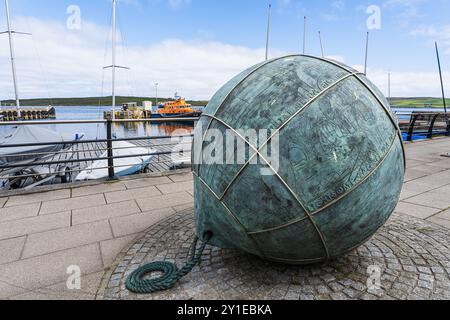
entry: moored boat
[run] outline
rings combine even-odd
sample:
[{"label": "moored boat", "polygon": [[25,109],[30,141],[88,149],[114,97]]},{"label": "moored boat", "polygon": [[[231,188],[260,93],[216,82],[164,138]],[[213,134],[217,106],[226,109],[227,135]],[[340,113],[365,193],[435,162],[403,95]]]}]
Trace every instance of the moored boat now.
[{"label": "moored boat", "polygon": [[[154,157],[151,153],[156,153],[156,149],[139,147],[131,143],[122,141],[115,141],[113,144],[113,151],[115,174],[118,177],[122,177],[145,171],[145,170]],[[86,169],[78,174],[76,178],[77,181],[82,181],[103,179],[108,177],[108,160],[98,160]],[[108,158],[107,151],[99,157],[103,159]]]},{"label": "moored boat", "polygon": [[157,111],[152,113],[152,118],[195,118],[200,117],[202,113],[200,110],[196,110],[189,104],[184,100],[186,99],[179,97],[176,93],[175,100],[166,102],[159,105]]},{"label": "moored boat", "polygon": [[[54,131],[39,127],[33,126],[16,126],[8,136],[0,138],[0,151],[0,164],[4,165],[35,161],[48,155],[54,154],[71,146],[75,142],[81,140],[84,136],[84,134],[76,134],[72,137],[65,137]],[[34,146],[29,144],[36,144]]]}]

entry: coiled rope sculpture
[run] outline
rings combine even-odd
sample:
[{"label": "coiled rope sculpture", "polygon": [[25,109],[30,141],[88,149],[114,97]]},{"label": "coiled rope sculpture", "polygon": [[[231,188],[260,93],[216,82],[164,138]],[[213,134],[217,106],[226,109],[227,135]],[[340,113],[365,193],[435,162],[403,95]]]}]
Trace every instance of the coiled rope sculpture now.
[{"label": "coiled rope sculpture", "polygon": [[[147,294],[170,289],[182,278],[191,272],[194,267],[198,264],[203,254],[205,248],[212,236],[212,232],[206,232],[197,253],[197,246],[199,238],[196,236],[190,248],[188,261],[185,266],[180,269],[173,263],[165,261],[158,261],[142,266],[129,275],[126,281],[126,288],[133,293],[142,294]],[[154,278],[146,279],[144,278],[154,272],[162,272],[161,276]]]}]

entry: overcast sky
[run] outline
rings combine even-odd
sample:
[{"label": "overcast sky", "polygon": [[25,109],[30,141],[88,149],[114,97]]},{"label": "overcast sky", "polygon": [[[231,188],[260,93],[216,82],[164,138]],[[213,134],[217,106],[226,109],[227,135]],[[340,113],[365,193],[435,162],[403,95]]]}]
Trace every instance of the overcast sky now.
[{"label": "overcast sky", "polygon": [[[172,96],[175,91],[190,99],[207,99],[229,79],[244,69],[264,59],[268,0],[119,0],[118,9],[119,44],[118,49],[118,64],[130,67],[130,71],[118,70],[117,90],[119,95],[133,95],[154,96],[154,83],[159,82],[160,96]],[[303,16],[308,15],[307,54],[320,55],[318,31],[322,31],[325,54],[360,69],[364,60],[365,34],[370,26],[371,37],[368,75],[387,95],[387,72],[392,71],[392,96],[440,96],[440,91],[434,47],[434,40],[439,41],[446,85],[450,82],[450,22],[445,18],[450,10],[450,0],[374,0],[370,1],[342,0],[272,0],[272,29],[270,51],[270,57],[299,52],[302,46]],[[33,36],[15,35],[15,42],[20,94],[22,98],[95,96],[102,95],[110,95],[111,71],[104,72],[102,67],[111,64],[110,36],[111,0],[10,0],[13,30],[31,32]],[[12,98],[13,92],[7,35],[0,35],[0,100]],[[0,28],[6,29],[4,0],[0,4]],[[379,7],[381,21],[376,18]]]}]

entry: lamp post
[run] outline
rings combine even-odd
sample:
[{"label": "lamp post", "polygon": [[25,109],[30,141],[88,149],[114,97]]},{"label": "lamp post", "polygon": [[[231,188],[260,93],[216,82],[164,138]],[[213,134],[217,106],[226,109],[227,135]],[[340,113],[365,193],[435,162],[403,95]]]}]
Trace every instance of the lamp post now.
[{"label": "lamp post", "polygon": [[159,83],[155,83],[156,95],[156,100],[155,98],[156,102],[156,107],[158,107],[158,101],[159,103],[158,98],[158,87]]}]

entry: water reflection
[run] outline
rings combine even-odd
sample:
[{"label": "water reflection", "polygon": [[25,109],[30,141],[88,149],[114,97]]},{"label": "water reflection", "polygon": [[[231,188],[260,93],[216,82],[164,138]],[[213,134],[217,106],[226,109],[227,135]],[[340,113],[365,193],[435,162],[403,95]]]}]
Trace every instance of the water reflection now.
[{"label": "water reflection", "polygon": [[114,123],[114,132],[118,137],[122,137],[127,138],[127,137],[146,136],[167,136],[179,134],[184,132],[187,133],[192,133],[196,122],[186,122],[180,123],[176,122],[154,123],[146,123],[132,122],[130,123]]},{"label": "water reflection", "polygon": [[[176,122],[158,123],[144,123],[135,122],[131,123],[115,123],[113,128],[116,138],[129,138],[141,136],[165,136],[172,135],[179,130],[185,130],[185,133],[192,133],[196,122],[186,122],[180,123]],[[78,134],[84,134],[86,140],[106,139],[106,124],[64,124],[38,125],[57,132],[66,137],[71,138]],[[111,107],[56,107],[57,120],[103,120],[103,111],[109,111]],[[3,136],[10,134],[11,130],[11,126],[5,127],[0,125],[0,135]]]}]

